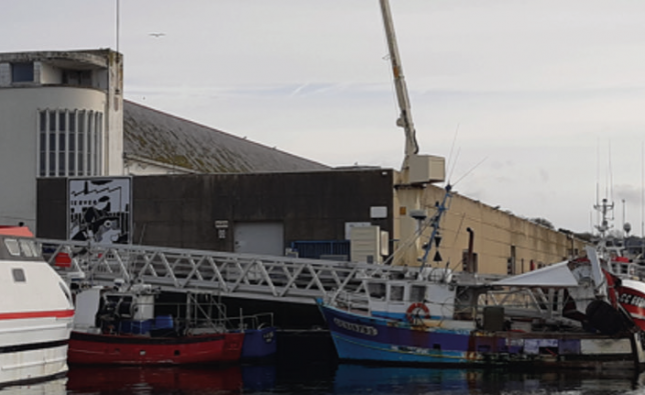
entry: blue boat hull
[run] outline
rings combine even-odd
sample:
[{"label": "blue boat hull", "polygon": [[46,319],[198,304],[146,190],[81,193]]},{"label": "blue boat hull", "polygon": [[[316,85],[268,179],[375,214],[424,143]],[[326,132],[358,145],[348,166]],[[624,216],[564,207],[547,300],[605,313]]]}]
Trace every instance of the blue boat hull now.
[{"label": "blue boat hull", "polygon": [[[617,366],[634,367],[636,356],[632,350],[635,338],[628,337],[609,339],[590,334],[554,333],[547,334],[539,333],[534,334],[502,332],[490,333],[467,329],[444,329],[436,327],[431,328],[412,326],[405,322],[391,320],[348,312],[327,305],[319,304],[331,333],[339,359],[399,363],[470,366],[516,366],[525,365],[529,366],[595,368],[606,366]],[[604,349],[599,349],[598,344],[610,344]]]},{"label": "blue boat hull", "polygon": [[241,359],[252,359],[269,357],[275,354],[277,350],[276,333],[276,327],[266,327],[259,329],[250,329],[244,331],[245,336],[243,345]]}]

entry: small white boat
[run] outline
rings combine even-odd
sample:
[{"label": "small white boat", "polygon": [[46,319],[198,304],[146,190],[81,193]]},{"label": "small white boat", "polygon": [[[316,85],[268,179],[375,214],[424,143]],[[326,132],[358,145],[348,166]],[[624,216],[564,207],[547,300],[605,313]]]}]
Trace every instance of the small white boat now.
[{"label": "small white boat", "polygon": [[39,380],[64,375],[67,371],[67,353],[74,312],[73,304],[69,288],[53,269],[42,258],[41,250],[37,245],[31,232],[25,227],[0,227],[0,387],[13,383]]}]

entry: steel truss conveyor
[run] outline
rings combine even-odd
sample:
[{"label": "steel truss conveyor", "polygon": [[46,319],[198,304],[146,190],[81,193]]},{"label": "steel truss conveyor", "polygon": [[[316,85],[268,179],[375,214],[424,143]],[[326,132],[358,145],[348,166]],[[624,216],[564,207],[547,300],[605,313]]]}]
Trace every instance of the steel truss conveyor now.
[{"label": "steel truss conveyor", "polygon": [[245,298],[258,298],[308,304],[315,304],[315,298],[329,297],[338,292],[366,295],[361,279],[366,277],[387,276],[399,271],[401,276],[416,269],[395,266],[271,256],[159,247],[126,245],[103,245],[84,242],[38,239],[43,246],[44,256],[48,263],[57,268],[60,275],[69,279],[80,279],[94,285],[112,285],[119,281],[129,284],[140,282],[169,291],[197,292],[201,291],[214,292],[222,296]]}]

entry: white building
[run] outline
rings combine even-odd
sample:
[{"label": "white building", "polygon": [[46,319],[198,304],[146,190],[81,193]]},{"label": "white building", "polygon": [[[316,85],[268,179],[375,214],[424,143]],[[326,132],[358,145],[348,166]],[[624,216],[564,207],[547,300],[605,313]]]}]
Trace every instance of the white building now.
[{"label": "white building", "polygon": [[107,50],[12,53],[0,54],[0,179],[3,183],[0,195],[0,224],[15,224],[22,222],[35,230],[36,210],[36,177],[67,177],[123,174],[123,66],[121,54]]}]

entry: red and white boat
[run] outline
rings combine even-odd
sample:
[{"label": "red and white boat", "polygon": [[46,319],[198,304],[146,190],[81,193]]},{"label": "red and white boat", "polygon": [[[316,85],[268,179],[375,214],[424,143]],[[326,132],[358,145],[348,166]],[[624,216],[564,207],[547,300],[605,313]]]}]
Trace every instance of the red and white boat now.
[{"label": "red and white boat", "polygon": [[240,361],[245,332],[233,332],[226,329],[224,323],[211,318],[213,307],[210,294],[178,294],[186,299],[180,302],[176,300],[163,302],[158,301],[160,294],[151,289],[150,285],[136,284],[124,290],[116,290],[112,287],[91,287],[78,292],[75,296],[77,311],[71,336],[68,357],[71,364],[163,365],[222,363]]},{"label": "red and white boat", "polygon": [[[616,302],[628,313],[633,321],[640,329],[645,331],[645,284],[643,276],[643,266],[639,265],[638,261],[642,262],[643,256],[630,256],[624,239],[609,236],[611,226],[609,221],[610,213],[614,207],[613,203],[609,204],[607,199],[603,199],[601,204],[593,206],[599,212],[602,218],[601,223],[595,227],[599,232],[596,248],[602,263],[609,286],[614,289]],[[630,224],[623,224],[623,230],[627,235],[631,228]]]},{"label": "red and white boat", "polygon": [[74,313],[71,295],[68,287],[53,269],[43,260],[41,252],[28,228],[2,226],[0,230],[0,386],[23,381],[33,381],[66,374],[68,369],[67,362],[68,344]]}]

